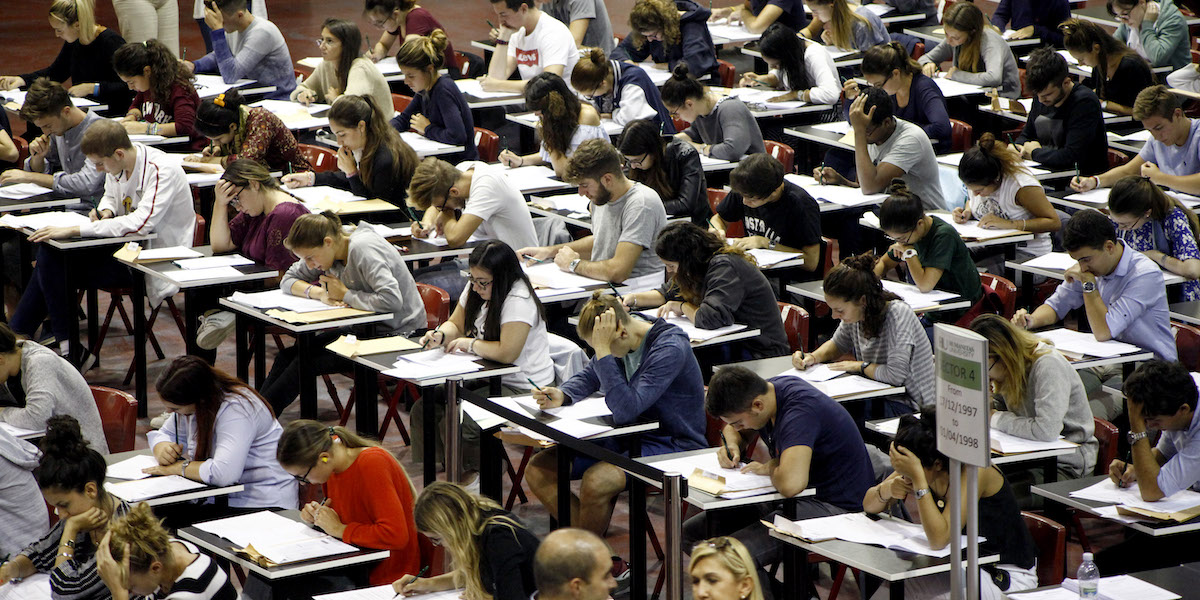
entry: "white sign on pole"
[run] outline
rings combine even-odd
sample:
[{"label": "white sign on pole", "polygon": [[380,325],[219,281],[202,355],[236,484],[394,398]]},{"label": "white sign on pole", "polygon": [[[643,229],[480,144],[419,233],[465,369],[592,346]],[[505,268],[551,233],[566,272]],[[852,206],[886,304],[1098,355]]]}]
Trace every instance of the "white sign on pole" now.
[{"label": "white sign on pole", "polygon": [[990,465],[989,426],[988,342],[985,338],[969,330],[938,323],[935,327],[935,348],[937,380],[937,449],[949,458],[978,467]]}]

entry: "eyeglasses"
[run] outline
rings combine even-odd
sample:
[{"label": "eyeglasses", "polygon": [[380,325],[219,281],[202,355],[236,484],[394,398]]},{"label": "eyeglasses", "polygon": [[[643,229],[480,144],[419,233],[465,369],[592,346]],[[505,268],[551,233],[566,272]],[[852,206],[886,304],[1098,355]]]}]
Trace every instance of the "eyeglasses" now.
[{"label": "eyeglasses", "polygon": [[472,277],[468,271],[460,271],[461,275],[467,278],[468,282],[482,290],[486,290],[493,284],[493,280],[482,280]]},{"label": "eyeglasses", "polygon": [[649,154],[644,154],[640,157],[636,158],[627,157],[629,156],[624,157],[625,165],[629,168],[640,168],[644,167],[649,157]]},{"label": "eyeglasses", "polygon": [[237,193],[232,196],[229,201],[229,204],[235,208],[240,209],[240,195],[245,189],[245,187],[240,187],[237,192]]},{"label": "eyeglasses", "polygon": [[723,550],[731,547],[731,539],[727,536],[720,536],[695,544],[694,548],[708,547],[717,550]]},{"label": "eyeglasses", "polygon": [[300,476],[292,475],[294,479],[300,483],[307,485],[311,483],[307,478],[311,471],[315,467],[315,463],[309,467],[304,474]]},{"label": "eyeglasses", "polygon": [[909,245],[911,243],[911,239],[915,232],[915,229],[908,232],[903,236],[903,241],[900,237],[888,235],[888,237],[894,241],[901,244],[905,245]]},{"label": "eyeglasses", "polygon": [[335,39],[329,39],[319,38],[315,40],[318,47],[330,46],[335,44],[339,41]]}]

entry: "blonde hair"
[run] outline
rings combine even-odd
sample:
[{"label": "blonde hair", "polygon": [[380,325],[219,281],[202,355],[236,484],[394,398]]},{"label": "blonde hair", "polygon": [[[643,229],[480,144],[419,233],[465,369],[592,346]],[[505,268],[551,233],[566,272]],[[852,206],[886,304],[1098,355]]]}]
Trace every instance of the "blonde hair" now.
[{"label": "blonde hair", "polygon": [[272,190],[282,190],[280,183],[270,172],[264,164],[250,159],[240,158],[230,163],[221,178],[239,187],[247,187],[251,181],[258,182],[262,188]]},{"label": "blonde hair", "polygon": [[750,578],[753,585],[751,593],[745,600],[763,600],[764,596],[757,575],[757,569],[753,559],[743,544],[735,538],[727,536],[721,536],[704,541],[696,545],[692,551],[688,569],[689,573],[703,560],[709,558],[714,558],[738,580]]},{"label": "blonde hair", "polygon": [[148,571],[152,563],[163,561],[170,551],[170,535],[147,503],[140,502],[126,514],[113,520],[108,527],[110,538],[110,550],[114,559],[119,563],[125,559],[126,546],[129,552],[129,566],[131,571],[141,573]]},{"label": "blonde hair", "polygon": [[582,339],[590,339],[594,326],[594,320],[611,308],[614,312],[618,323],[623,327],[627,327],[631,321],[631,317],[621,302],[615,296],[605,294],[598,290],[593,292],[592,298],[585,303],[580,312],[577,332]]},{"label": "blonde hair", "polygon": [[447,198],[450,189],[463,173],[446,161],[431,156],[426,158],[419,163],[414,172],[407,191],[406,203],[410,206],[422,210],[428,210],[434,198]]},{"label": "blonde hair", "polygon": [[316,248],[322,246],[325,238],[329,237],[336,241],[341,239],[344,235],[340,218],[331,211],[325,211],[321,213],[302,215],[295,220],[287,237],[283,242],[285,247],[290,250],[295,250],[299,248]]},{"label": "blonde hair", "polygon": [[681,43],[680,18],[675,3],[667,0],[638,0],[634,5],[629,16],[630,34],[634,48],[640,50],[645,44],[646,40],[641,31],[661,31],[664,46],[673,46]]},{"label": "blonde hair", "polygon": [[94,0],[54,0],[49,9],[49,15],[69,25],[78,23],[80,28],[79,41],[82,45],[88,45],[97,37],[95,13]]},{"label": "blonde hair", "polygon": [[504,510],[500,505],[488,498],[473,494],[456,484],[437,480],[423,489],[414,506],[414,520],[419,531],[433,533],[442,537],[449,552],[454,566],[455,586],[465,588],[464,597],[468,600],[484,600],[490,597],[484,588],[479,573],[479,565],[481,554],[480,539],[485,529],[490,525],[499,525],[509,528],[515,536],[517,527],[525,528],[520,523],[505,515],[486,513]]},{"label": "blonde hair", "polygon": [[870,28],[870,21],[850,9],[847,0],[813,0],[813,4],[831,5],[833,11],[831,16],[830,31],[831,40],[833,45],[843,50],[857,50],[853,30],[855,24],[859,22]]},{"label": "blonde hair", "polygon": [[989,354],[1003,365],[1008,375],[1004,382],[995,386],[996,392],[1003,396],[1005,403],[1010,410],[1019,410],[1027,400],[1027,385],[1029,373],[1035,361],[1049,352],[1047,348],[1037,349],[1042,339],[1027,331],[1017,327],[1004,317],[992,314],[984,314],[974,319],[970,325],[970,329],[986,338],[989,344]]},{"label": "blonde hair", "polygon": [[593,92],[601,87],[605,83],[614,84],[615,72],[611,63],[601,47],[581,50],[579,59],[571,74],[571,85],[577,90]]},{"label": "blonde hair", "polygon": [[437,70],[443,66],[445,58],[445,50],[448,44],[448,38],[442,29],[435,29],[426,36],[416,36],[405,41],[396,54],[396,61],[401,66],[420,69],[435,78]]}]

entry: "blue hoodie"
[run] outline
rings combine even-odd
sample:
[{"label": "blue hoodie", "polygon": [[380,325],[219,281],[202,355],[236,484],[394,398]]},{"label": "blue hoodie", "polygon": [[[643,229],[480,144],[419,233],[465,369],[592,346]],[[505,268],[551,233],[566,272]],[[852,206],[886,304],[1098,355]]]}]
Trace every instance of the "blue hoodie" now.
[{"label": "blue hoodie", "polygon": [[5,429],[0,429],[0,556],[8,556],[18,552],[44,536],[49,529],[45,503],[31,471],[38,465],[40,453],[35,446],[10,434]]},{"label": "blue hoodie", "polygon": [[680,31],[681,39],[678,44],[667,46],[662,42],[645,40],[640,49],[634,47],[632,34],[625,36],[612,54],[611,59],[635,62],[643,62],[648,58],[655,63],[667,63],[672,72],[681,59],[687,64],[691,75],[699,79],[716,71],[718,66],[714,45],[706,23],[712,11],[691,0],[675,0],[676,9],[684,13],[680,16]]}]

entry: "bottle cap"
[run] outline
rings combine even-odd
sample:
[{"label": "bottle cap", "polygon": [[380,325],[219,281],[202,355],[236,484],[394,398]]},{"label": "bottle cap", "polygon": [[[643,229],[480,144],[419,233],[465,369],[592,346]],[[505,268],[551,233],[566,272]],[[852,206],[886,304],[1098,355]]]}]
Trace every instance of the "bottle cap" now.
[{"label": "bottle cap", "polygon": [[1082,560],[1085,561],[1092,561],[1093,559],[1093,554],[1090,552],[1086,552],[1082,554]]}]

